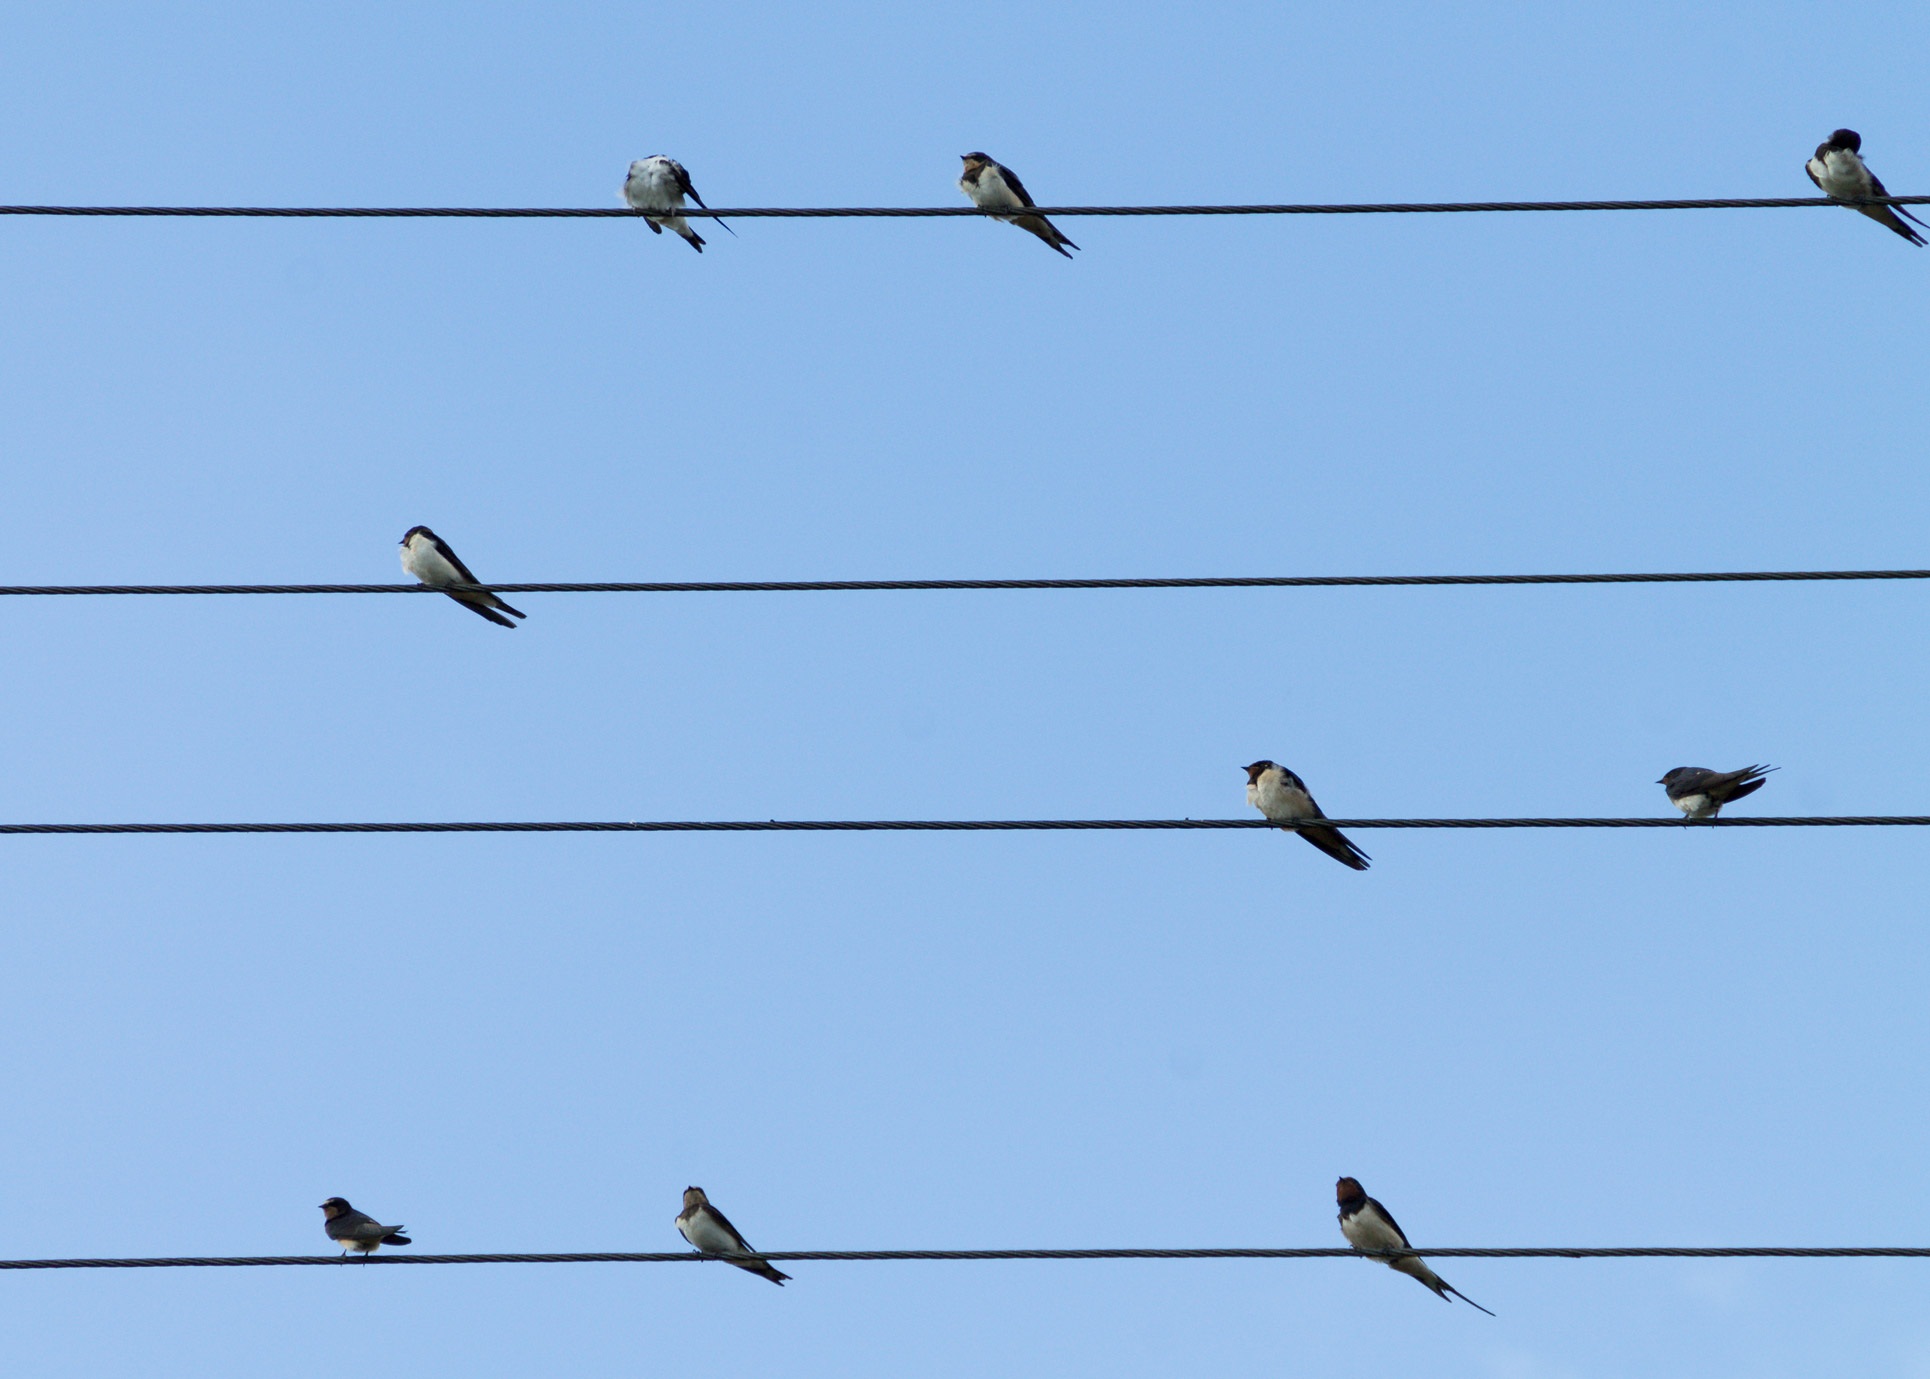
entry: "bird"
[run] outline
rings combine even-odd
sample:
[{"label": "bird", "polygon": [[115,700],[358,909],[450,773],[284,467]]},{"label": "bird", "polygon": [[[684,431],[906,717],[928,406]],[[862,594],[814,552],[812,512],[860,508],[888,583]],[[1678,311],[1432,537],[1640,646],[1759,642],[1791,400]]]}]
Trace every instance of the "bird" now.
[{"label": "bird", "polygon": [[[1355,1250],[1379,1252],[1412,1249],[1411,1244],[1391,1215],[1378,1201],[1366,1195],[1358,1179],[1342,1176],[1337,1182],[1338,1219],[1343,1235]],[[1490,1316],[1496,1315],[1465,1296],[1434,1273],[1418,1255],[1385,1259],[1390,1268],[1416,1279],[1445,1300],[1452,1295]]]},{"label": "bird", "polygon": [[[1861,136],[1852,129],[1837,129],[1816,151],[1804,168],[1812,182],[1829,197],[1852,203],[1889,195],[1882,182],[1870,170],[1860,155]],[[1902,206],[1864,204],[1851,207],[1918,246],[1927,244],[1924,236],[1904,223],[1899,214],[1921,225],[1927,224]]]},{"label": "bird", "polygon": [[664,155],[653,155],[631,163],[622,190],[623,198],[633,209],[644,212],[653,233],[660,233],[666,225],[701,254],[706,241],[691,229],[683,217],[675,213],[683,208],[686,195],[701,208],[709,210],[693,187],[688,172],[679,162]]},{"label": "bird", "polygon": [[1664,785],[1667,797],[1690,821],[1713,820],[1724,805],[1749,795],[1762,787],[1767,773],[1779,769],[1773,766],[1753,765],[1735,771],[1719,772],[1699,767],[1676,767],[1667,772],[1656,783]]},{"label": "bird", "polygon": [[765,1278],[780,1286],[790,1277],[756,1254],[728,1219],[710,1203],[703,1189],[694,1186],[684,1189],[683,1210],[674,1220],[678,1230],[693,1247],[705,1253],[723,1256],[735,1266]]},{"label": "bird", "polygon": [[377,1250],[381,1244],[404,1246],[411,1244],[411,1239],[401,1233],[406,1227],[383,1225],[366,1214],[356,1210],[342,1197],[331,1197],[320,1205],[325,1214],[325,1232],[330,1239],[342,1245],[344,1255],[351,1251],[367,1256]]},{"label": "bird", "polygon": [[1298,820],[1319,820],[1325,817],[1297,774],[1270,760],[1262,759],[1244,767],[1248,775],[1246,791],[1248,803],[1259,809],[1269,820],[1282,823],[1323,852],[1355,870],[1367,870],[1370,864],[1369,857],[1335,828],[1293,823]]},{"label": "bird", "polygon": [[[1036,203],[1015,174],[981,151],[962,155],[963,171],[957,185],[975,205],[983,209],[1001,211],[1034,207]],[[992,217],[1025,229],[1070,260],[1071,254],[1066,250],[1079,248],[1042,215],[1000,215]]]},{"label": "bird", "polygon": [[[448,544],[427,527],[418,525],[408,530],[400,544],[400,557],[403,568],[425,585],[437,588],[452,584],[480,584]],[[448,596],[493,623],[513,629],[517,626],[504,613],[520,619],[527,616],[510,606],[494,593],[487,590],[447,590]]]}]

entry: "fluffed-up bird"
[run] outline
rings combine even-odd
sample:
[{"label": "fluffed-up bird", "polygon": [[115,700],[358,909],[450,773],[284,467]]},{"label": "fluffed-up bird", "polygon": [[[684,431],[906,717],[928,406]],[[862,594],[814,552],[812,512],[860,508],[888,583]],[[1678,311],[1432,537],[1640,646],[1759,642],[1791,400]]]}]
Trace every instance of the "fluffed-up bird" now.
[{"label": "fluffed-up bird", "polygon": [[654,155],[631,162],[622,190],[624,201],[634,209],[646,213],[646,220],[653,232],[660,234],[666,226],[701,253],[706,241],[691,229],[684,217],[676,213],[683,209],[685,196],[705,210],[709,209],[694,189],[687,171],[679,162],[664,155]]},{"label": "fluffed-up bird", "polygon": [[413,1242],[400,1232],[407,1228],[399,1225],[384,1225],[366,1214],[355,1209],[342,1197],[332,1197],[320,1205],[325,1217],[324,1228],[328,1238],[343,1246],[344,1255],[351,1251],[364,1255],[372,1254],[383,1244],[406,1246]]},{"label": "fluffed-up bird", "polygon": [[1259,809],[1265,817],[1297,833],[1326,854],[1356,870],[1368,870],[1370,858],[1336,829],[1303,822],[1325,817],[1299,777],[1288,769],[1264,758],[1243,768],[1248,774],[1246,797],[1249,804]]},{"label": "fluffed-up bird", "polygon": [[694,1186],[684,1189],[683,1210],[675,1219],[675,1224],[686,1241],[699,1251],[725,1257],[727,1262],[781,1286],[790,1276],[781,1272],[755,1252],[725,1216],[709,1202],[703,1189]]},{"label": "fluffed-up bird", "polygon": [[[1341,1177],[1337,1182],[1338,1220],[1344,1236],[1355,1250],[1378,1252],[1412,1249],[1411,1244],[1391,1215],[1378,1201],[1366,1195],[1360,1183],[1352,1177]],[[1408,1255],[1384,1260],[1393,1269],[1416,1279],[1445,1300],[1452,1295],[1490,1316],[1495,1315],[1446,1283],[1419,1256]]]},{"label": "fluffed-up bird", "polygon": [[1676,767],[1667,772],[1656,783],[1664,785],[1668,799],[1691,821],[1715,819],[1723,806],[1751,794],[1762,787],[1767,773],[1779,769],[1773,766],[1753,765],[1733,771],[1720,772],[1698,767]]},{"label": "fluffed-up bird", "polygon": [[[480,583],[447,543],[425,526],[418,525],[408,530],[400,544],[400,557],[403,568],[425,585],[438,589],[453,584],[476,584]],[[527,615],[510,606],[497,595],[486,590],[446,590],[449,597],[494,623],[511,629],[516,626],[505,613],[521,619]]]},{"label": "fluffed-up bird", "polygon": [[[994,211],[1020,211],[1037,205],[1016,175],[983,152],[962,154],[963,171],[957,185],[977,207]],[[1080,248],[1062,234],[1047,218],[1037,215],[999,214],[992,217],[1025,229],[1070,260],[1069,250]]]},{"label": "fluffed-up bird", "polygon": [[[1889,195],[1883,184],[1866,165],[1860,154],[1861,136],[1852,129],[1837,129],[1817,149],[1805,168],[1809,177],[1827,196],[1852,203],[1874,197],[1881,198]],[[1854,209],[1918,246],[1926,245],[1925,237],[1902,220],[1901,215],[1921,225],[1926,224],[1905,207],[1882,205],[1852,205]]]}]

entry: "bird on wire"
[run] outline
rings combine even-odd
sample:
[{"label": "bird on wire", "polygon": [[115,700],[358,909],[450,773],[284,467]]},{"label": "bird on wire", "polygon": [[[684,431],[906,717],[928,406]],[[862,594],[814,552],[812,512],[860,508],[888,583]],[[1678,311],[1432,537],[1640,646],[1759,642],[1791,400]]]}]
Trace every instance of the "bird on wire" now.
[{"label": "bird on wire", "polygon": [[[418,525],[408,530],[400,544],[400,557],[403,568],[425,585],[438,589],[453,584],[476,584],[480,583],[447,543],[425,526]],[[514,629],[516,625],[505,613],[519,619],[527,615],[510,606],[498,596],[486,590],[446,590],[448,596],[493,623]]]},{"label": "bird on wire", "polygon": [[1370,858],[1338,830],[1308,822],[1325,817],[1299,777],[1288,769],[1270,760],[1262,759],[1244,767],[1248,775],[1246,801],[1272,821],[1281,823],[1286,830],[1296,832],[1318,849],[1352,869],[1365,871],[1370,865]]},{"label": "bird on wire", "polygon": [[[1889,195],[1883,184],[1866,165],[1860,154],[1861,136],[1852,129],[1836,129],[1818,149],[1804,167],[1812,182],[1828,196],[1851,203],[1874,197],[1881,198]],[[1917,246],[1927,244],[1924,236],[1904,223],[1901,215],[1921,225],[1926,224],[1904,207],[1866,204],[1851,207]]]},{"label": "bird on wire", "polygon": [[675,1219],[676,1226],[687,1242],[699,1251],[724,1257],[727,1262],[781,1286],[790,1276],[781,1272],[755,1252],[725,1216],[711,1204],[702,1188],[693,1186],[685,1189],[683,1196],[683,1210]]},{"label": "bird on wire", "polygon": [[356,1210],[342,1197],[332,1197],[320,1205],[325,1215],[324,1228],[328,1238],[342,1245],[344,1257],[352,1250],[365,1258],[384,1244],[403,1246],[411,1244],[411,1239],[401,1233],[406,1227],[381,1224],[366,1214]]},{"label": "bird on wire", "polygon": [[[1037,205],[1016,175],[983,152],[962,154],[963,171],[957,185],[977,207],[994,211],[1020,211]],[[1072,257],[1068,250],[1079,248],[1042,215],[998,214],[993,217],[1024,229],[1067,258]]]},{"label": "bird on wire", "polygon": [[1720,772],[1698,767],[1676,767],[1667,772],[1656,783],[1664,785],[1668,800],[1685,815],[1685,821],[1715,820],[1723,806],[1755,792],[1765,783],[1766,774],[1779,768],[1771,766],[1753,765],[1733,771]]},{"label": "bird on wire", "polygon": [[[1357,1179],[1342,1176],[1337,1182],[1338,1219],[1344,1237],[1357,1250],[1377,1252],[1412,1249],[1411,1244],[1391,1215],[1377,1200],[1367,1196]],[[1416,1279],[1446,1301],[1452,1295],[1490,1316],[1496,1315],[1468,1298],[1443,1280],[1417,1255],[1386,1259],[1390,1268]]]}]

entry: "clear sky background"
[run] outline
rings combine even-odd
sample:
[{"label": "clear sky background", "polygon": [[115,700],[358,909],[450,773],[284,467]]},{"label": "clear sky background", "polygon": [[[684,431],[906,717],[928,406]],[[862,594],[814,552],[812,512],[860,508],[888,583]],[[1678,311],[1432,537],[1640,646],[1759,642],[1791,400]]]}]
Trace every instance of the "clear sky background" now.
[{"label": "clear sky background", "polygon": [[[1913,831],[1728,832],[1365,833],[1366,875],[1278,834],[6,839],[0,1257],[325,1253],[318,1202],[340,1193],[438,1252],[675,1249],[680,1189],[697,1182],[765,1249],[1337,1245],[1332,1180],[1357,1175],[1422,1245],[1930,1243],[1923,842]],[[390,581],[405,528],[431,524],[488,580],[1375,573],[1924,566],[1925,318],[1930,255],[1845,210],[1554,215],[1066,221],[1078,261],[978,220],[744,223],[700,256],[634,222],[8,221],[0,225],[3,583]],[[1246,761],[1279,758],[1337,815],[1664,814],[1663,769],[1779,763],[1755,813],[1925,811],[1925,590],[1917,584],[1782,587],[526,597],[514,633],[430,597],[8,600],[0,817],[20,821],[1238,816]],[[712,205],[952,204],[960,152],[987,149],[1048,204],[1810,195],[1803,160],[1844,123],[1895,192],[1930,190],[1930,18],[1920,5],[772,5],[384,4],[15,5],[0,15],[0,200],[19,203],[612,205],[629,159],[670,152]],[[1492,1320],[1365,1262],[800,1264],[784,1291],[714,1264],[12,1274],[0,1280],[10,1370],[40,1377],[634,1373],[1477,1376],[1930,1374],[1924,1263],[1444,1261]]]}]

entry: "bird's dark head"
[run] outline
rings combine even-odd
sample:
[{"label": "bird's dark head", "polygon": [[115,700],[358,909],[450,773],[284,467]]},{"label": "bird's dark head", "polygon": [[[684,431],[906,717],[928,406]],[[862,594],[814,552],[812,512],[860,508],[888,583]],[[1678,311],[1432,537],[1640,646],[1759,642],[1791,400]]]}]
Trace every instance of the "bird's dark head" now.
[{"label": "bird's dark head", "polygon": [[405,546],[409,545],[414,538],[421,536],[433,542],[437,540],[434,533],[427,526],[417,525],[407,531],[399,544]]},{"label": "bird's dark head", "polygon": [[1248,781],[1249,785],[1257,783],[1259,777],[1263,772],[1275,768],[1276,764],[1272,760],[1261,759],[1242,768],[1248,773]]},{"label": "bird's dark head", "polygon": [[333,1220],[351,1211],[351,1206],[346,1200],[340,1197],[332,1197],[320,1204],[320,1208],[324,1211],[326,1219]]},{"label": "bird's dark head", "polygon": [[1360,1183],[1352,1177],[1342,1176],[1336,1182],[1336,1199],[1338,1204],[1344,1205],[1354,1201],[1364,1200],[1366,1195]]},{"label": "bird's dark head", "polygon": [[1860,151],[1860,135],[1856,131],[1849,129],[1836,129],[1831,135],[1826,147],[1847,150],[1854,153]]},{"label": "bird's dark head", "polygon": [[1686,778],[1698,768],[1678,767],[1670,770],[1655,783],[1672,786]]},{"label": "bird's dark head", "polygon": [[707,1204],[707,1196],[701,1187],[691,1186],[684,1189],[683,1200],[684,1209],[689,1210]]}]

